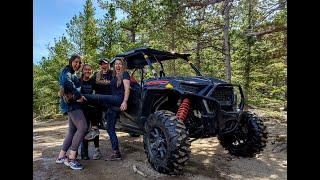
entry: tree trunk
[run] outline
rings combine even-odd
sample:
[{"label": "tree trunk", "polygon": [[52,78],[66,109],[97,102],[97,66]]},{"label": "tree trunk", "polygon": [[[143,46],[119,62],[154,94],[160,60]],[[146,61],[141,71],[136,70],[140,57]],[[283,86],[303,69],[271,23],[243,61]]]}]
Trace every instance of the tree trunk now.
[{"label": "tree trunk", "polygon": [[[171,11],[170,14],[171,20],[170,25],[171,35],[172,33],[171,40],[171,49],[174,53],[175,52],[177,47],[176,46],[176,41],[178,36],[176,36],[177,30],[176,28],[177,24],[177,16],[178,12],[177,12],[176,8],[172,8],[175,9]],[[176,76],[177,72],[176,67],[176,61],[174,60],[173,59],[172,64],[173,75]],[[170,6],[176,7],[178,1],[174,0],[170,0]]]},{"label": "tree trunk", "polygon": [[245,63],[244,76],[245,83],[244,84],[244,95],[247,100],[248,98],[249,91],[250,85],[250,80],[251,64],[251,46],[249,45],[247,45],[247,58]]},{"label": "tree trunk", "polygon": [[223,5],[224,11],[223,9],[222,14],[224,19],[223,36],[223,51],[225,62],[225,78],[227,82],[231,83],[231,64],[230,45],[229,33],[230,25],[230,11],[232,0],[226,0]]},{"label": "tree trunk", "polygon": [[[172,34],[171,49],[174,53],[176,48],[175,37],[175,30],[174,29],[176,28],[172,28]],[[172,61],[172,65],[173,75],[176,76],[176,72],[175,61],[175,60]]]},{"label": "tree trunk", "polygon": [[[250,87],[250,81],[251,63],[251,48],[252,44],[250,40],[251,40],[251,36],[247,36],[247,58],[245,63],[244,76],[245,81],[244,88],[244,95],[246,99],[247,100],[248,100],[248,96]],[[252,4],[251,0],[248,0],[249,5],[248,16],[248,32],[252,32],[251,19]]]},{"label": "tree trunk", "polygon": [[134,43],[136,42],[136,35],[135,30],[132,30],[131,33],[131,42]]},{"label": "tree trunk", "polygon": [[[286,89],[285,94],[285,98],[286,102],[284,106],[284,110],[287,111],[287,87]],[[286,35],[285,42],[284,41],[286,50],[287,51],[287,36]],[[285,63],[287,69],[287,52],[286,52]],[[286,85],[287,86],[287,73],[286,75],[286,79],[285,77]]]},{"label": "tree trunk", "polygon": [[[197,30],[196,35],[196,55],[195,64],[197,68],[201,71],[201,52],[205,47],[207,42],[205,42],[205,40],[201,37],[203,36],[205,32],[202,31],[201,28]],[[203,21],[205,20],[206,12],[204,7],[198,14],[197,12],[197,19],[198,17],[197,23],[199,27],[202,27],[203,25]]]},{"label": "tree trunk", "polygon": [[196,64],[195,62],[196,67],[200,70],[201,61],[200,58],[200,47],[201,39],[201,35],[199,32],[197,35],[196,53]]}]

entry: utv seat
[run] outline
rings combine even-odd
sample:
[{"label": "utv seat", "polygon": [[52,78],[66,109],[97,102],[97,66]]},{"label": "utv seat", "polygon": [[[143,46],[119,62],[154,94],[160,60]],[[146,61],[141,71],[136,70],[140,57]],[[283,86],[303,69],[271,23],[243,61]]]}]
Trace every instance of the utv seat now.
[{"label": "utv seat", "polygon": [[116,106],[110,106],[109,108],[114,111],[118,112],[122,111],[120,109],[120,107]]},{"label": "utv seat", "polygon": [[141,87],[140,85],[134,77],[132,74],[130,77],[130,92],[128,102],[128,109],[126,111],[127,113],[132,114],[137,114],[139,110],[141,102]]}]

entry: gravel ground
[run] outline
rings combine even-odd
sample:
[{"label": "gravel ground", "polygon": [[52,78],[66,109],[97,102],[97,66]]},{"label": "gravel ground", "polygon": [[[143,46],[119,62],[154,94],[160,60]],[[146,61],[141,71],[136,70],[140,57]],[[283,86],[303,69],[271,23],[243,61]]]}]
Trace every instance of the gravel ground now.
[{"label": "gravel ground", "polygon": [[[54,164],[58,154],[64,137],[67,131],[67,120],[63,119],[52,120],[39,122],[34,122],[33,151],[33,179],[37,180],[48,179],[121,179],[129,180],[148,179],[179,179],[183,180],[190,179],[196,180],[217,179],[287,179],[287,128],[286,113],[281,117],[271,117],[258,110],[253,110],[257,115],[261,116],[268,128],[269,134],[268,143],[265,150],[254,158],[241,158],[230,155],[227,151],[223,149],[216,137],[201,139],[192,142],[190,159],[184,169],[183,175],[179,176],[170,176],[159,173],[152,169],[146,158],[143,148],[142,136],[136,138],[130,137],[127,133],[121,132],[117,133],[119,138],[123,159],[122,161],[108,162],[104,160],[106,154],[111,152],[111,145],[107,133],[101,129],[100,143],[101,151],[104,157],[100,160],[95,160],[81,161],[86,168],[78,172],[60,164]],[[92,157],[93,151],[93,143],[89,144],[89,157]]]}]

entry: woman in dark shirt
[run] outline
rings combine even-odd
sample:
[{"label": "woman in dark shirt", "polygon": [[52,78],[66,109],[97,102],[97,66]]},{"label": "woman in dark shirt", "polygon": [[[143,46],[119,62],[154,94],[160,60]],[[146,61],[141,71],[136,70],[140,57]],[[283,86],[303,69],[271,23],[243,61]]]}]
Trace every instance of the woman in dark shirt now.
[{"label": "woman in dark shirt", "polygon": [[110,82],[112,79],[112,70],[110,70],[109,63],[110,62],[106,59],[101,59],[99,62],[100,67],[100,71],[94,74],[93,78],[95,79],[96,87],[96,94],[100,94],[109,95],[111,94],[110,86]]},{"label": "woman in dark shirt", "polygon": [[[126,62],[122,59],[117,59],[114,64],[113,77],[110,83],[111,91],[111,95],[98,95],[100,94],[92,95],[84,95],[89,103],[97,103],[106,107],[115,106],[120,107],[120,110],[123,111],[127,109],[127,102],[129,97],[130,89],[130,78],[129,74],[126,70]],[[107,114],[107,131],[109,135],[112,146],[113,152],[110,156],[108,156],[106,160],[122,160],[121,154],[119,150],[118,139],[116,135],[115,129],[116,121],[119,115],[119,111],[113,110],[113,108],[109,108]]]},{"label": "woman in dark shirt", "polygon": [[[87,160],[89,159],[88,152],[88,146],[89,140],[93,139],[95,148],[95,150],[93,154],[93,159],[100,159],[101,155],[101,153],[99,147],[99,134],[98,123],[99,115],[99,111],[93,106],[86,104],[88,103],[83,103],[81,107],[83,111],[87,121],[88,126],[89,125],[91,121],[91,127],[92,127],[91,131],[84,137],[81,147],[81,159]],[[80,79],[81,89],[81,94],[93,94],[95,89],[95,79],[91,77],[92,73],[92,69],[90,65],[88,64],[84,64],[82,70],[82,75]],[[91,132],[95,132],[95,135],[93,136],[89,133]],[[85,138],[89,135],[88,134],[90,135],[91,138]]]}]

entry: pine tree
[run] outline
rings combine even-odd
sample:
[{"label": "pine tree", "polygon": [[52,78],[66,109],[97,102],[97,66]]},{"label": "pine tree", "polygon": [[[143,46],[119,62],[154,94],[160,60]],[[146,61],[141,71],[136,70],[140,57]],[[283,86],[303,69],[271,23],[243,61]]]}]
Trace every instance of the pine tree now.
[{"label": "pine tree", "polygon": [[84,27],[83,31],[84,45],[84,57],[85,61],[91,62],[93,63],[98,60],[97,59],[97,50],[99,41],[98,34],[97,21],[94,17],[95,13],[95,9],[93,6],[92,0],[86,0],[84,7],[83,17],[84,19]]},{"label": "pine tree", "polygon": [[100,7],[105,10],[106,10],[106,12],[99,24],[99,31],[100,45],[99,43],[100,51],[100,57],[103,58],[111,58],[115,56],[116,54],[121,53],[122,49],[120,45],[119,45],[121,30],[120,32],[120,27],[116,17],[116,7],[115,3],[105,3],[100,1]]}]

